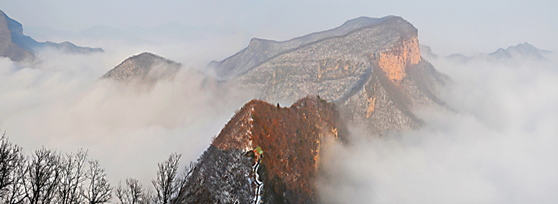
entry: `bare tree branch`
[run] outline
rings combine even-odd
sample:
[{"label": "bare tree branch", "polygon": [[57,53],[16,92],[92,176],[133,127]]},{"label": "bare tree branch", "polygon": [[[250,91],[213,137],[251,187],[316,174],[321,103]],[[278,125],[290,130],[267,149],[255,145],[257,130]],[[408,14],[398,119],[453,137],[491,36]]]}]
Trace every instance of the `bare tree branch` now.
[{"label": "bare tree branch", "polygon": [[55,194],[58,189],[60,181],[60,170],[59,168],[60,156],[55,152],[44,147],[35,151],[33,156],[27,165],[25,189],[27,201],[31,204],[45,204],[55,202]]},{"label": "bare tree branch", "polygon": [[75,154],[66,154],[66,157],[60,161],[59,167],[60,175],[60,184],[58,192],[58,203],[63,204],[68,204],[81,203],[83,199],[81,192],[81,186],[85,180],[84,164],[87,156],[87,152],[80,150]]},{"label": "bare tree branch", "polygon": [[138,180],[130,178],[126,179],[126,185],[122,187],[122,183],[120,181],[118,187],[116,190],[116,195],[119,200],[121,204],[145,204],[149,203],[149,196],[144,193],[144,190],[142,186],[139,182]]},{"label": "bare tree branch", "polygon": [[158,164],[157,178],[151,181],[155,189],[156,193],[156,203],[161,204],[169,204],[170,200],[176,197],[181,183],[179,178],[177,178],[178,166],[181,155],[176,153],[172,153],[169,157],[167,161]]},{"label": "bare tree branch", "polygon": [[90,169],[87,173],[87,178],[89,181],[89,186],[83,190],[83,194],[85,198],[89,204],[95,204],[106,203],[110,201],[112,197],[112,188],[110,184],[106,178],[105,169],[101,168],[97,160],[89,161],[89,165]]},{"label": "bare tree branch", "polygon": [[22,152],[22,148],[15,145],[11,143],[5,135],[5,133],[3,133],[0,139],[0,202],[8,204],[17,203],[21,203],[25,197],[23,186],[23,181],[25,173],[25,167],[26,159]]}]

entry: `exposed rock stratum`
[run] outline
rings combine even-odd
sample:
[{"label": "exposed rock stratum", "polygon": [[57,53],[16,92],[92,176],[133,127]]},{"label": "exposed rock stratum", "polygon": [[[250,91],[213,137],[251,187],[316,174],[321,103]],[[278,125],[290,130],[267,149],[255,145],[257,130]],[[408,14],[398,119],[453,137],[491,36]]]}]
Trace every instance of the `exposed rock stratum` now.
[{"label": "exposed rock stratum", "polygon": [[348,21],[335,29],[311,34],[283,42],[255,39],[242,51],[220,62],[213,62],[209,65],[216,70],[218,76],[225,80],[235,79],[243,88],[256,90],[258,98],[271,103],[290,101],[309,95],[318,95],[326,100],[335,102],[349,123],[363,126],[373,134],[384,134],[390,131],[410,130],[419,127],[422,123],[421,119],[415,116],[413,109],[424,106],[443,108],[447,108],[444,102],[437,97],[440,90],[451,79],[433,68],[431,64],[421,58],[417,30],[414,26],[402,18],[393,15],[381,18],[362,17]]}]

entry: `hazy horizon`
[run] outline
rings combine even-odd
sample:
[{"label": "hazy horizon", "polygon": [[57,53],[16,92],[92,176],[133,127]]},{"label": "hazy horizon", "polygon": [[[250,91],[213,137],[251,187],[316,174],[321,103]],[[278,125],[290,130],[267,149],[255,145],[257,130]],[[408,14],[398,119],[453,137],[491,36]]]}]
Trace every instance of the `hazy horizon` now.
[{"label": "hazy horizon", "polygon": [[345,21],[362,16],[375,17],[394,15],[403,17],[419,29],[419,39],[421,43],[432,47],[434,52],[444,55],[459,53],[468,55],[493,52],[497,49],[528,42],[541,49],[558,51],[558,26],[558,15],[554,12],[558,7],[558,2],[545,0],[533,1],[482,1],[478,0],[460,1],[423,1],[419,2],[407,0],[384,2],[354,1],[285,1],[277,2],[255,1],[207,1],[199,2],[168,0],[163,2],[141,1],[76,1],[64,0],[53,2],[23,0],[0,2],[0,9],[27,27],[46,27],[61,31],[71,31],[76,32],[96,26],[109,26],[120,29],[126,29],[133,26],[154,27],[174,22],[188,26],[206,26],[210,25],[238,30],[242,36],[242,45],[246,46],[250,38],[255,37],[273,40],[285,40],[313,32],[325,30],[341,25]]}]

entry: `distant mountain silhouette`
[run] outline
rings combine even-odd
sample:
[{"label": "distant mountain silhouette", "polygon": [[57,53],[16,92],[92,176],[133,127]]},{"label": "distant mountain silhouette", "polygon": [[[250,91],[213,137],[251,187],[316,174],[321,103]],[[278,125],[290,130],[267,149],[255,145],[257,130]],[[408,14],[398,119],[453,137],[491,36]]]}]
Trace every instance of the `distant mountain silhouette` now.
[{"label": "distant mountain silhouette", "polygon": [[156,81],[160,79],[172,79],[180,69],[181,64],[164,58],[148,52],[142,53],[128,58],[101,77],[103,78],[112,79],[125,82],[133,81],[148,82],[152,82]]},{"label": "distant mountain silhouette", "polygon": [[525,42],[526,43],[519,44],[515,46],[511,46],[506,49],[501,48],[494,52],[489,54],[487,57],[491,60],[509,59],[514,58],[522,57],[523,58],[538,60],[546,60],[544,59],[543,54],[551,53],[549,52],[551,51],[541,50],[532,45]]},{"label": "distant mountain silhouette", "polygon": [[401,17],[389,16],[381,18],[362,17],[351,20],[336,28],[311,34],[281,42],[253,38],[247,48],[222,61],[210,63],[210,67],[214,68],[218,76],[225,80],[231,79],[247,89],[257,90],[257,97],[271,103],[294,100],[310,95],[318,95],[326,100],[335,102],[344,117],[351,123],[366,126],[373,134],[383,134],[388,131],[413,129],[422,125],[422,120],[413,114],[413,108],[424,106],[447,108],[437,96],[438,91],[451,79],[437,71],[426,61],[421,59],[416,28]]},{"label": "distant mountain silhouette", "polygon": [[[552,52],[545,50],[539,49],[529,43],[525,42],[515,46],[511,46],[506,49],[501,48],[494,52],[489,54],[480,54],[471,56],[467,56],[462,54],[454,54],[444,57],[443,58],[457,62],[463,63],[467,63],[471,61],[479,60],[493,62],[508,62],[516,60],[545,60],[547,59],[543,56]],[[421,54],[428,58],[435,59],[442,58],[442,57],[433,53],[430,47],[425,45],[421,45]]]},{"label": "distant mountain silhouette", "polygon": [[4,12],[0,10],[0,56],[9,58],[14,61],[33,60],[34,58],[34,53],[43,49],[50,48],[59,50],[66,53],[83,54],[99,52],[103,52],[102,48],[97,48],[79,47],[69,42],[57,43],[46,41],[48,42],[38,42],[32,38],[23,34],[23,29],[22,24],[8,17]]}]

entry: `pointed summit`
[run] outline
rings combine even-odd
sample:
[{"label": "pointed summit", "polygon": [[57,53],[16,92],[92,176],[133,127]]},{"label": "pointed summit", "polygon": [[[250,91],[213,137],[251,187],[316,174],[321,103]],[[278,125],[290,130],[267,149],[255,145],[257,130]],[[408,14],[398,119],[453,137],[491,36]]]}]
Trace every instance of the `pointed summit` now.
[{"label": "pointed summit", "polygon": [[142,53],[128,58],[111,70],[101,77],[103,78],[114,79],[120,81],[140,80],[143,81],[155,81],[161,79],[169,79],[174,77],[178,71],[181,66],[181,64],[159,56],[148,52]]}]

